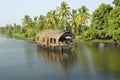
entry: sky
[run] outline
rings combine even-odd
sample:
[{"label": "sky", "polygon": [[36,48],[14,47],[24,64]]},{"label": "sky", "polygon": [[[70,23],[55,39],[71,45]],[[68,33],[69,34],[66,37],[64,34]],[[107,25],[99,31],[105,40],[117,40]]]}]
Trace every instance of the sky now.
[{"label": "sky", "polygon": [[71,7],[71,9],[77,9],[84,5],[85,6],[89,9],[90,13],[91,13],[96,9],[97,9],[100,4],[102,3],[111,4],[112,6],[112,1],[114,0],[0,0],[0,26],[4,26],[8,24],[14,24],[12,23],[20,24],[22,23],[22,19],[23,19],[25,15],[29,15],[32,18],[36,16],[44,15],[49,11],[55,9],[57,8],[55,7],[59,7],[62,1],[66,1],[64,2],[68,3],[69,7]]}]

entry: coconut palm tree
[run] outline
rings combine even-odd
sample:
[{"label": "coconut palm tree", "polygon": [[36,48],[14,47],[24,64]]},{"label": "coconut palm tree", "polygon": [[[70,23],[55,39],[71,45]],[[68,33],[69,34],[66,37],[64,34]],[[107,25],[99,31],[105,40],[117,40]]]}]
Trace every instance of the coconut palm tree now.
[{"label": "coconut palm tree", "polygon": [[48,24],[49,28],[57,28],[58,23],[59,21],[59,17],[56,12],[56,10],[51,10],[53,11],[48,12],[46,18],[46,20]]},{"label": "coconut palm tree", "polygon": [[81,32],[82,31],[83,32],[84,31],[86,26],[87,26],[88,21],[90,18],[90,14],[88,9],[84,6],[82,6],[82,7],[78,9],[78,13],[79,11],[78,16],[77,26],[79,27],[79,31],[77,32]]},{"label": "coconut palm tree", "polygon": [[78,15],[77,10],[72,10],[72,14],[71,15],[72,17],[70,21],[70,25],[72,29],[72,33],[75,33],[78,28],[77,23],[77,19]]},{"label": "coconut palm tree", "polygon": [[22,18],[23,22],[23,26],[22,30],[24,30],[25,34],[24,32],[25,36],[25,37],[29,37],[30,35],[31,30],[34,26],[33,27],[33,22],[29,15],[25,15],[24,18],[23,20]]},{"label": "coconut palm tree", "polygon": [[45,27],[45,25],[46,21],[45,16],[41,15],[40,16],[36,22],[36,27],[40,30],[44,29]]},{"label": "coconut palm tree", "polygon": [[70,8],[67,3],[63,1],[61,4],[60,8],[59,9],[60,16],[64,23],[64,30],[66,30],[66,24],[68,17],[69,19],[70,13]]},{"label": "coconut palm tree", "polygon": [[87,23],[88,23],[88,19],[90,19],[90,14],[88,9],[84,6],[82,6],[82,7],[78,9],[79,13],[79,17],[78,15],[79,19],[78,18],[79,22],[78,24],[81,25],[79,24],[84,25]]}]

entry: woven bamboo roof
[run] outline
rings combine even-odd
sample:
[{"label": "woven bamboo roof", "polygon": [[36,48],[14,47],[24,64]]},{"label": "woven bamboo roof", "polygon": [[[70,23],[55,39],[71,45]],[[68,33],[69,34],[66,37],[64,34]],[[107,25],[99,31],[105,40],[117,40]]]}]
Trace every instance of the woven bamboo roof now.
[{"label": "woven bamboo roof", "polygon": [[64,34],[65,33],[67,32],[65,30],[61,30],[55,29],[57,30],[53,29],[47,29],[49,30],[44,30],[40,32],[39,32],[37,36],[44,37],[45,37],[58,38]]}]

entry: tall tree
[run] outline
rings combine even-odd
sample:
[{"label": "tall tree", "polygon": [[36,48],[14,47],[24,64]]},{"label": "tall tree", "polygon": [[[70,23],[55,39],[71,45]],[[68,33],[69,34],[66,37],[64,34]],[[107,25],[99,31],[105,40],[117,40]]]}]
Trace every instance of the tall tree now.
[{"label": "tall tree", "polygon": [[95,34],[96,38],[105,39],[106,39],[106,37],[108,26],[108,17],[110,12],[113,8],[111,5],[107,4],[103,4],[105,3],[101,4],[93,13],[92,15],[91,26],[90,24],[91,28],[92,30],[93,28],[94,32],[98,32],[96,33],[94,33],[92,32],[94,36]]},{"label": "tall tree", "polygon": [[78,24],[77,24],[80,29],[79,32],[84,32],[85,28],[86,28],[87,24],[88,23],[90,18],[90,14],[88,8],[87,8],[84,6],[82,6],[82,7],[78,9],[79,13],[78,18]]},{"label": "tall tree", "polygon": [[40,30],[46,29],[45,28],[46,19],[45,16],[41,15],[40,15],[36,23],[36,27]]},{"label": "tall tree", "polygon": [[108,30],[108,34],[114,38],[112,39],[119,40],[120,42],[120,7],[118,6],[116,6],[110,13],[108,20],[109,29]]},{"label": "tall tree", "polygon": [[110,11],[114,8],[108,4],[103,4],[105,3],[102,4],[93,12],[92,17],[91,23],[91,27],[93,27],[98,30],[101,30],[108,26],[108,24],[105,24],[108,22],[108,18]]},{"label": "tall tree", "polygon": [[120,0],[113,0],[113,4],[116,6],[120,6]]},{"label": "tall tree", "polygon": [[73,10],[72,12],[72,16],[71,14],[72,18],[70,22],[70,26],[72,27],[72,30],[74,30],[76,34],[77,33],[79,32],[81,27],[84,25],[85,26],[88,22],[89,17],[90,19],[90,14],[88,9],[84,6],[83,6],[77,10]]},{"label": "tall tree", "polygon": [[78,25],[77,27],[78,18],[77,20],[78,15],[77,10],[72,10],[72,14],[71,15],[72,17],[70,21],[70,25],[72,29],[72,33],[76,33],[77,29],[78,31]]},{"label": "tall tree", "polygon": [[51,10],[53,11],[48,12],[46,18],[46,20],[48,24],[49,28],[57,28],[58,23],[59,19],[58,14],[57,16],[56,10]]},{"label": "tall tree", "polygon": [[64,30],[66,30],[66,25],[67,27],[66,23],[68,18],[69,18],[70,14],[70,8],[67,3],[63,1],[61,4],[60,8],[59,9],[60,12],[59,12],[64,24]]},{"label": "tall tree", "polygon": [[88,9],[84,6],[80,7],[82,8],[79,8],[78,12],[79,10],[79,17],[78,21],[79,19],[79,24],[84,25],[87,23],[88,23],[88,19],[90,19],[90,14]]},{"label": "tall tree", "polygon": [[22,18],[23,22],[23,26],[22,30],[26,33],[24,33],[26,37],[30,37],[30,33],[32,28],[34,27],[33,24],[32,17],[31,19],[29,15],[25,15],[24,18],[23,20]]},{"label": "tall tree", "polygon": [[25,15],[23,19],[21,20],[23,20],[22,25],[25,27],[29,27],[31,19],[29,15]]}]

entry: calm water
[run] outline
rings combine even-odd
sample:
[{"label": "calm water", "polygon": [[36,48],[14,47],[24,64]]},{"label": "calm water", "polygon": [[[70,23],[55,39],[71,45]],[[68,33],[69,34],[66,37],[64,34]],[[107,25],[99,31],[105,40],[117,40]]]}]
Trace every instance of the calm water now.
[{"label": "calm water", "polygon": [[2,35],[0,35],[0,80],[120,80],[120,47],[113,44],[103,43],[79,43],[78,42],[77,47],[74,52],[70,52],[68,51],[61,53],[59,51],[55,52],[49,50],[45,50],[37,47],[37,45],[33,43],[29,43],[25,41],[20,40],[12,39],[7,38]]}]

